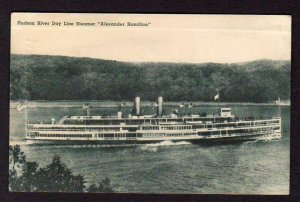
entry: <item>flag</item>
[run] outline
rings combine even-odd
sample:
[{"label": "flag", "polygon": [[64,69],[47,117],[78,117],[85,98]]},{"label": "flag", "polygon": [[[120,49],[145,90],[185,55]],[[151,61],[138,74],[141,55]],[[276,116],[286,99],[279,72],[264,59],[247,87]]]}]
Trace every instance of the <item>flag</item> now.
[{"label": "flag", "polygon": [[218,94],[214,96],[214,100],[220,99],[219,98],[219,92]]},{"label": "flag", "polygon": [[17,104],[17,110],[20,111],[21,111],[27,107],[27,104],[25,103],[21,103]]},{"label": "flag", "polygon": [[83,109],[87,109],[90,108],[89,103],[87,103],[83,105]]}]

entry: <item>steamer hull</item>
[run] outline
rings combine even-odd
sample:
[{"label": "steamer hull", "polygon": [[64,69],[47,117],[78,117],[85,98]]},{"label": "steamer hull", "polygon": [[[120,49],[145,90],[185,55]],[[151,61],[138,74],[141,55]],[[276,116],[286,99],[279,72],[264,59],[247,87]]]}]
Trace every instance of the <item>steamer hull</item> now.
[{"label": "steamer hull", "polygon": [[200,144],[200,143],[229,142],[236,142],[256,140],[260,138],[273,139],[277,139],[281,138],[281,117],[272,118],[258,119],[250,117],[240,119],[231,114],[231,108],[221,108],[218,115],[198,115],[180,116],[176,113],[168,115],[162,115],[162,97],[159,97],[157,115],[141,115],[140,104],[140,99],[136,97],[134,106],[135,116],[130,115],[128,118],[122,117],[122,113],[120,109],[118,115],[109,117],[93,116],[66,116],[56,123],[52,119],[52,123],[28,123],[26,130],[26,139],[41,144],[98,144],[115,145],[120,144],[129,145],[155,143],[166,141],[178,142],[183,141]]},{"label": "steamer hull", "polygon": [[130,146],[134,145],[147,144],[160,143],[166,141],[175,142],[173,143],[180,142],[189,142],[195,144],[202,144],[206,145],[211,144],[218,144],[235,143],[248,141],[263,140],[273,140],[281,138],[281,133],[279,131],[272,133],[257,133],[240,135],[224,136],[212,136],[214,137],[194,135],[189,137],[171,138],[164,138],[166,137],[158,138],[131,138],[130,140],[124,139],[113,139],[109,140],[101,139],[93,139],[95,140],[87,139],[77,139],[45,138],[26,138],[31,144],[46,145],[115,145]]}]

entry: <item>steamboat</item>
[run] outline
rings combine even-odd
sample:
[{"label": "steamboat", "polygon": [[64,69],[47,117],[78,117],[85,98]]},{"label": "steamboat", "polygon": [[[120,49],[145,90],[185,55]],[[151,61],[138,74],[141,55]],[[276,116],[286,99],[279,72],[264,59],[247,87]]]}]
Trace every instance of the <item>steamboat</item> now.
[{"label": "steamboat", "polygon": [[121,106],[116,116],[90,116],[88,112],[86,116],[66,116],[57,122],[53,118],[51,122],[29,123],[26,124],[26,139],[34,141],[46,143],[71,144],[83,143],[104,144],[131,144],[150,143],[166,141],[186,141],[194,143],[226,142],[245,141],[249,141],[267,137],[271,139],[277,139],[281,138],[281,117],[267,118],[258,118],[250,117],[240,118],[231,114],[231,107],[219,108],[219,113],[212,115],[203,114],[191,115],[179,115],[177,109],[174,109],[172,113],[167,115],[163,115],[163,98],[159,96],[155,106],[157,111],[155,115],[145,115],[141,114],[141,106],[140,97],[136,97],[134,101],[132,114],[125,117],[122,114]]}]

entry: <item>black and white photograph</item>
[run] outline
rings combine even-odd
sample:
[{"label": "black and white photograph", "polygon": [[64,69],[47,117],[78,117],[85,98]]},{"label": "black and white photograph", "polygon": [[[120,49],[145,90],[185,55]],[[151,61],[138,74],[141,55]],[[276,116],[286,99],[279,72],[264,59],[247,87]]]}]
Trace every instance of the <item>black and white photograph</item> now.
[{"label": "black and white photograph", "polygon": [[47,13],[13,12],[11,16],[11,28],[9,132],[9,180],[8,191],[13,192],[118,193],[172,194],[213,194],[288,195],[290,191],[290,127],[291,83],[291,15],[169,14],[71,13]]}]

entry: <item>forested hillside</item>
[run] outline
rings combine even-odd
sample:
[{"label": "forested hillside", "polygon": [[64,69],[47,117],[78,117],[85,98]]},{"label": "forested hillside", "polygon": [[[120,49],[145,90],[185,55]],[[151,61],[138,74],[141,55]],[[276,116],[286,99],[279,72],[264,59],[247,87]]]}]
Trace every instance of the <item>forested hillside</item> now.
[{"label": "forested hillside", "polygon": [[221,101],[246,102],[263,102],[275,100],[279,97],[282,99],[289,99],[290,95],[290,77],[291,69],[289,61],[283,61],[261,60],[251,62],[230,64],[205,63],[201,64],[177,63],[132,63],[86,58],[81,58],[58,56],[30,55],[11,55],[11,78],[10,95],[12,100],[22,99],[35,100],[132,100],[134,96],[139,95],[144,100],[156,100],[157,96],[162,95],[166,101],[212,101],[217,88],[220,92]]}]

